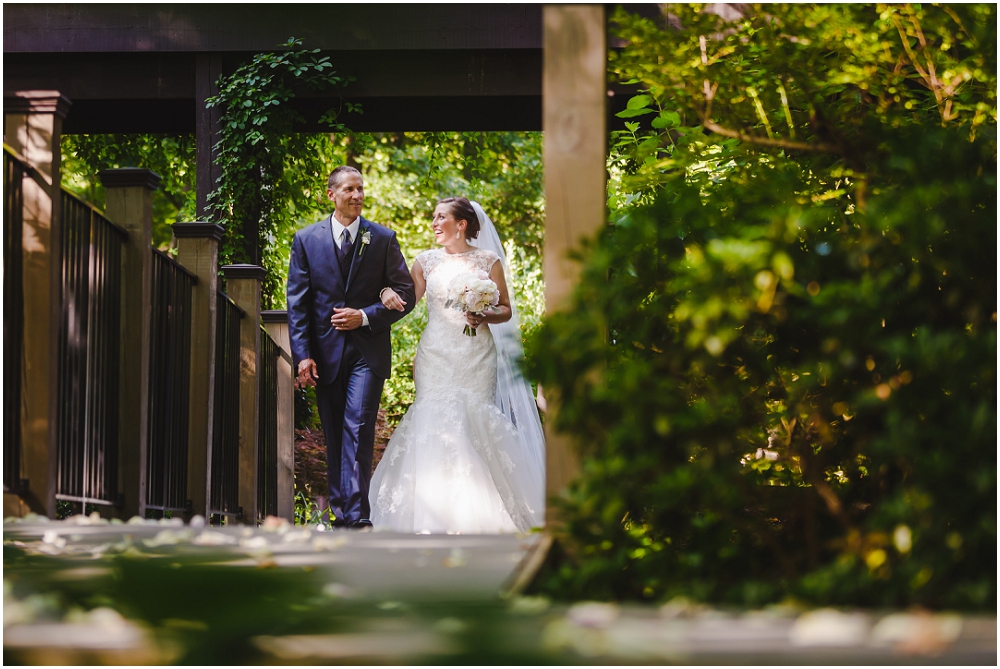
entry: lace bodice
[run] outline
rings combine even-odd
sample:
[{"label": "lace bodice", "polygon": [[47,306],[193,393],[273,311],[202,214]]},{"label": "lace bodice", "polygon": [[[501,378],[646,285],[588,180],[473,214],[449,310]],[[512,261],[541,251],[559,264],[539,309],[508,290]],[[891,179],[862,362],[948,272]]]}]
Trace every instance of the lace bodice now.
[{"label": "lace bodice", "polygon": [[475,249],[471,251],[459,254],[448,254],[442,249],[431,249],[418,254],[417,259],[422,269],[424,278],[428,285],[427,292],[429,297],[431,290],[430,286],[431,276],[438,267],[443,265],[451,269],[439,274],[448,274],[448,281],[462,271],[479,270],[484,271],[488,274],[499,259],[497,255],[491,251],[483,249]]}]

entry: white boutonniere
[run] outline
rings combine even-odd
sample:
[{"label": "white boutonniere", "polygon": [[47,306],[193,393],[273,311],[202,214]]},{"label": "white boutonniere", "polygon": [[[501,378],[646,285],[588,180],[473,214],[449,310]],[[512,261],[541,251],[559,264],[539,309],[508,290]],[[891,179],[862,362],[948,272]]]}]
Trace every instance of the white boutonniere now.
[{"label": "white boutonniere", "polygon": [[365,230],[361,236],[361,247],[358,253],[359,257],[363,254],[364,250],[371,242],[371,234],[370,230]]}]

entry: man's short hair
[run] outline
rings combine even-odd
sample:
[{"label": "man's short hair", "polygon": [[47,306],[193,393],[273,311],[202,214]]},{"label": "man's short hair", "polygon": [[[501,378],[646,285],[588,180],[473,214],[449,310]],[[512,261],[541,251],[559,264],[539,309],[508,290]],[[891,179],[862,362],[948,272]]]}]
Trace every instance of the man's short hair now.
[{"label": "man's short hair", "polygon": [[334,190],[338,187],[342,176],[346,174],[351,173],[361,176],[361,174],[359,170],[351,166],[344,165],[336,168],[330,173],[328,180],[328,188]]}]

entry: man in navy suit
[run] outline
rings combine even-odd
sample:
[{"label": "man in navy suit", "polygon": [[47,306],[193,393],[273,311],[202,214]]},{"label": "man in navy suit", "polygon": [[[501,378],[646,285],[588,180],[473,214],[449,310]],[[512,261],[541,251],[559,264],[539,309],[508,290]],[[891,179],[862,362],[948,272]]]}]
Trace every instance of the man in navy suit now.
[{"label": "man in navy suit", "polygon": [[[332,216],[296,232],[292,245],[287,288],[288,319],[292,353],[297,370],[297,387],[316,386],[317,405],[326,440],[330,507],[335,526],[354,528],[371,527],[368,498],[377,412],[384,382],[390,375],[391,353],[390,326],[413,310],[414,287],[394,231],[360,217],[364,199],[364,184],[359,170],[341,165],[330,174],[327,193],[335,208]],[[390,286],[406,302],[404,312],[386,309],[381,303],[380,292]]]}]

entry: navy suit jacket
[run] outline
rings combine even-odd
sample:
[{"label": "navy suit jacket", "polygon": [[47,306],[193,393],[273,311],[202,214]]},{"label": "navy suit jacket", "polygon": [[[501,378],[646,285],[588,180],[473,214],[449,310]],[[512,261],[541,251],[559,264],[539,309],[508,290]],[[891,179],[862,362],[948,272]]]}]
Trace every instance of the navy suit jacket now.
[{"label": "navy suit jacket", "polygon": [[[390,326],[410,312],[414,305],[414,286],[394,232],[362,217],[354,243],[353,258],[349,276],[343,277],[331,231],[331,216],[298,231],[292,243],[287,288],[288,320],[292,355],[296,369],[301,360],[311,358],[317,363],[320,384],[331,384],[338,375],[346,338],[350,336],[374,374],[383,379],[389,378],[391,369]],[[349,307],[365,311],[369,324],[350,331],[338,331],[329,323],[335,308]],[[386,309],[379,299],[380,291],[387,286],[393,288],[407,304],[403,312]],[[366,234],[370,234],[370,244],[363,243]]]}]

